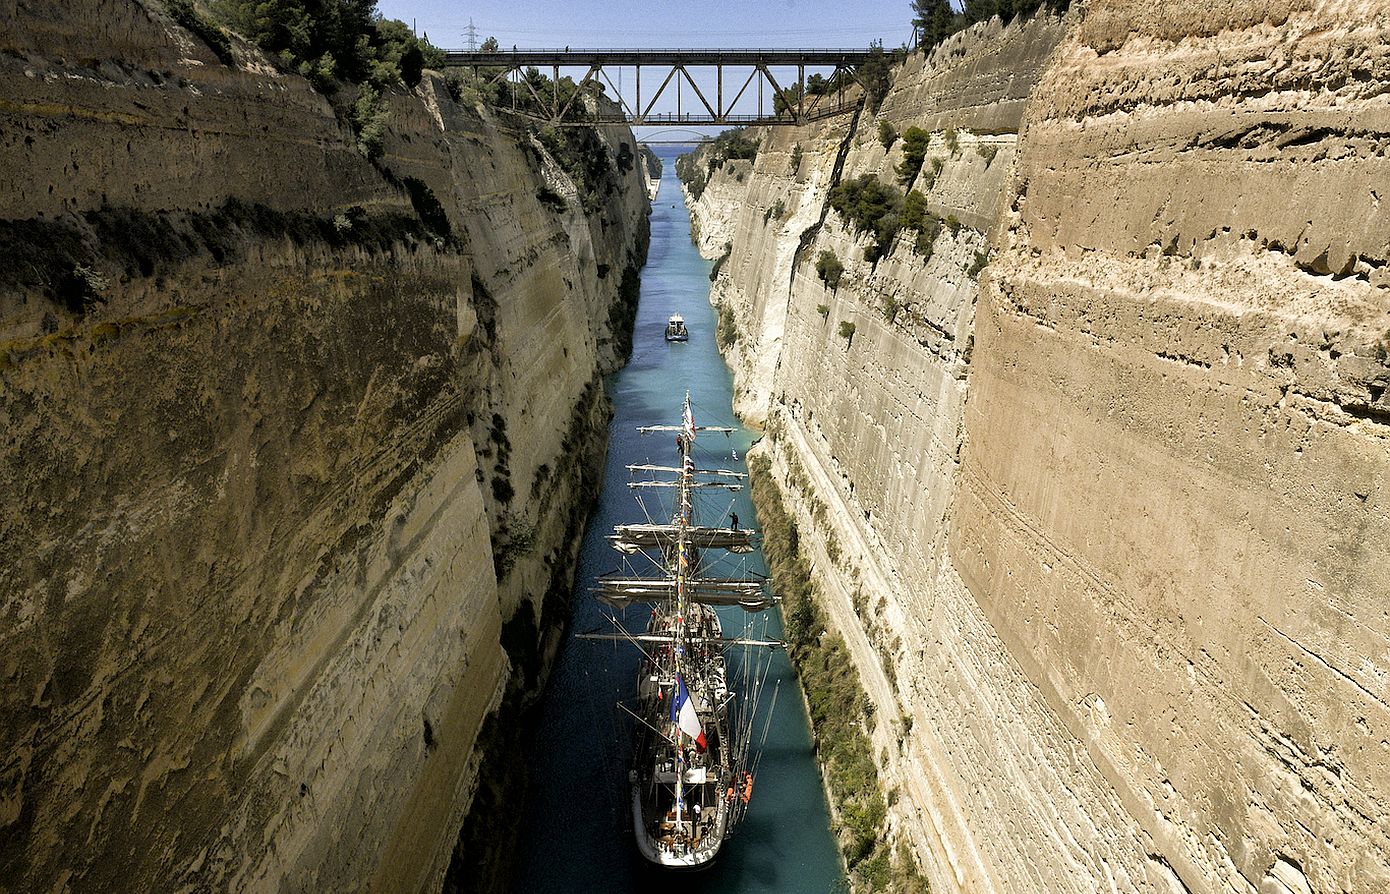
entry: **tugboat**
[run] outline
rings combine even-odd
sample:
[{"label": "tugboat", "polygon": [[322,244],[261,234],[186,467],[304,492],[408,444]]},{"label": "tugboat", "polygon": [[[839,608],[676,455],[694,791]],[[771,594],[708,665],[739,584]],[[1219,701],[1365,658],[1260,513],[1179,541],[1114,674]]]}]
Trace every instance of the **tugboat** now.
[{"label": "tugboat", "polygon": [[665,333],[665,340],[669,342],[688,342],[689,334],[682,316],[678,314],[672,314],[669,318]]},{"label": "tugboat", "polygon": [[[600,577],[593,591],[612,608],[648,607],[646,627],[640,632],[629,631],[616,617],[609,618],[617,632],[580,634],[583,638],[627,642],[642,651],[634,698],[618,705],[634,720],[628,782],[633,831],[639,853],[650,863],[679,870],[708,867],[747,811],[776,693],[761,723],[761,739],[754,748],[754,719],[777,640],[747,636],[725,637],[717,607],[737,607],[750,614],[761,612],[777,603],[760,577],[711,577],[701,560],[706,550],[752,553],[753,532],[739,528],[733,513],[731,527],[709,527],[696,523],[696,493],[705,490],[738,490],[747,474],[731,470],[698,468],[691,453],[698,432],[733,432],[730,428],[695,425],[687,393],[682,424],[642,427],[641,433],[676,432],[679,466],[628,465],[629,472],[664,475],[633,480],[629,485],[640,494],[649,489],[672,489],[675,495],[668,523],[619,524],[608,540],[624,556],[647,558],[658,573],[641,576],[629,569]],[[747,647],[736,668],[740,691],[731,686],[726,653],[733,647]]]}]

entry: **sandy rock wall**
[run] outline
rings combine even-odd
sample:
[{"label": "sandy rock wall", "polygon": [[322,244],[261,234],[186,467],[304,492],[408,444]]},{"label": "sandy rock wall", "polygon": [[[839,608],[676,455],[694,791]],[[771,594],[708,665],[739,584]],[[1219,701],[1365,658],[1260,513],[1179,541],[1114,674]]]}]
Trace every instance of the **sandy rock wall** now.
[{"label": "sandy rock wall", "polygon": [[[712,233],[730,232],[733,249],[710,295],[737,324],[737,342],[726,348],[746,416],[767,421],[769,453],[834,619],[879,707],[874,735],[885,788],[900,790],[891,818],[940,890],[1377,891],[1386,886],[1384,618],[1386,515],[1378,500],[1386,469],[1386,232],[1386,13],[1382,4],[1144,4],[1094,1],[1062,21],[978,26],[902,67],[879,112],[845,128],[767,132],[745,185],[720,174],[692,206],[708,256]],[[933,131],[928,157],[942,160],[928,203],[962,227],[939,237],[927,262],[901,237],[876,265],[862,262],[864,244],[823,201],[834,182],[869,172],[890,183],[902,151],[877,142],[878,120]],[[820,251],[832,250],[846,266],[839,289],[826,289],[812,267]],[[761,215],[778,197],[800,217],[768,235]],[[798,142],[812,169],[785,174],[787,155]]]},{"label": "sandy rock wall", "polygon": [[[509,685],[535,685],[552,607],[541,600],[567,575],[606,413],[597,377],[623,360],[623,273],[640,265],[646,245],[646,181],[622,159],[626,132],[598,134],[613,165],[597,211],[582,211],[574,184],[540,144],[483,110],[454,104],[438,77],[392,99],[384,158],[368,163],[327,102],[238,43],[234,69],[166,19],[158,4],[116,0],[104,4],[23,3],[0,36],[0,166],[15,173],[0,189],[0,240],[13,264],[0,289],[0,652],[0,890],[248,889],[395,890],[437,889],[477,782],[476,737]],[[406,179],[424,185],[448,219],[432,218]]]},{"label": "sandy rock wall", "polygon": [[[1130,842],[1134,826],[1101,776],[1056,753],[1071,736],[1036,692],[952,567],[947,551],[979,292],[977,255],[992,253],[996,223],[1005,209],[1025,100],[1065,29],[1055,18],[1004,29],[997,22],[953,38],[926,63],[915,59],[900,73],[877,113],[835,126],[766,132],[744,197],[722,213],[739,215],[726,272],[713,284],[712,299],[738,322],[738,341],[728,350],[745,415],[767,421],[773,468],[815,563],[827,610],[855,655],[864,684],[879,707],[873,738],[885,789],[898,791],[891,810],[894,834],[913,845],[931,882],[942,890],[1088,890],[1092,859],[1054,846],[1057,829],[1097,827],[1091,812],[1103,812],[1107,835]],[[862,259],[868,240],[826,204],[832,186],[868,174],[901,189],[902,140],[885,149],[878,138],[881,120],[901,131],[915,125],[932,133],[923,170],[940,167],[932,183],[916,180],[934,214],[961,224],[941,231],[926,257],[906,232],[876,264]],[[722,174],[692,206],[704,239],[707,211],[731,186]],[[822,251],[832,252],[845,267],[839,287],[831,289],[816,275],[815,262]],[[1119,878],[1143,877],[1142,856],[1125,864],[1106,843],[1101,846]],[[780,232],[764,226],[763,215],[779,199],[797,212]],[[798,144],[804,161],[793,177],[782,173]]]},{"label": "sandy rock wall", "polygon": [[[369,166],[362,164],[349,129],[338,122],[328,101],[301,78],[276,77],[264,59],[240,42],[233,45],[240,68],[223,67],[209,46],[176,25],[158,3],[110,2],[76,4],[60,0],[12,0],[3,14],[9,26],[2,37],[7,82],[13,86],[0,101],[6,125],[0,136],[0,168],[27,176],[8,177],[0,205],[0,218],[13,219],[126,205],[164,209],[219,207],[229,194],[282,209],[320,208],[317,198],[330,195],[345,205],[390,199]],[[266,154],[300,158],[300,166],[268,166],[261,163]],[[166,36],[156,45],[149,38],[155,31]],[[102,89],[116,82],[122,90]]]},{"label": "sandy rock wall", "polygon": [[1388,885],[1386,655],[1387,445],[1384,334],[1390,329],[1389,212],[1379,196],[1390,172],[1384,149],[1390,127],[1390,11],[1378,3],[1235,4],[1214,24],[1195,9],[1097,3],[1063,46],[1033,100],[1019,162],[1019,196],[979,325],[952,555],[1002,639],[1047,670],[1039,689],[1082,741],[1178,877],[1193,890],[1296,890],[1372,892]]},{"label": "sandy rock wall", "polygon": [[730,160],[712,175],[698,202],[692,203],[692,223],[700,251],[707,259],[725,257],[711,291],[711,299],[721,310],[722,346],[734,371],[735,407],[745,419],[765,419],[774,369],[779,359],[799,234],[819,221],[836,152],[843,138],[842,130],[832,123],[823,127],[759,133],[762,144],[756,160]]}]

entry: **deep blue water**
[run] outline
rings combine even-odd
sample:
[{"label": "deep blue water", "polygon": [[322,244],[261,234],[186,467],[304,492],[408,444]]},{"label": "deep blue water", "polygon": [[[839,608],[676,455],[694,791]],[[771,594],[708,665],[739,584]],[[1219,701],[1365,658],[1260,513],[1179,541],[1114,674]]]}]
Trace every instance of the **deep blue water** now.
[{"label": "deep blue water", "polygon": [[[749,812],[710,870],[677,876],[648,868],[637,854],[627,823],[625,737],[614,702],[631,695],[638,653],[630,646],[574,639],[574,632],[610,629],[603,610],[588,590],[595,576],[618,569],[620,556],[604,540],[614,524],[644,520],[630,488],[625,464],[651,461],[668,465],[675,461],[674,436],[637,434],[636,426],[678,422],[684,392],[691,392],[697,424],[735,427],[733,436],[702,432],[696,443],[697,461],[738,470],[755,435],[738,424],[731,409],[732,382],[715,344],[716,317],[707,300],[710,264],[696,253],[673,166],[679,147],[658,147],[664,166],[663,182],[653,210],[651,247],[642,285],[631,363],[607,382],[615,406],[603,492],[589,520],[580,555],[571,626],[539,709],[539,727],[528,747],[529,784],[524,805],[515,891],[519,894],[621,894],[638,891],[809,894],[844,891],[842,874],[810,741],[809,724],[786,654],[776,652],[761,705],[768,706],[775,682],[780,688]],[[734,510],[745,527],[758,525],[746,491],[705,502],[706,520]],[[692,337],[687,344],[667,344],[662,337],[666,321],[673,311],[684,315]],[[721,609],[727,635],[741,630],[742,612]],[[768,626],[754,632],[780,636],[780,620],[768,612]],[[748,569],[765,572],[760,553],[752,555]]]}]

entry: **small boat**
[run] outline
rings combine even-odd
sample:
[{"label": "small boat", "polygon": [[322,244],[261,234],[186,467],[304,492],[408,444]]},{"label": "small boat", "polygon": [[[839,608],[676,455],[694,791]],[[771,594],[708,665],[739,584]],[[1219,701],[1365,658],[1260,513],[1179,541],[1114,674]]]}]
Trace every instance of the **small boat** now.
[{"label": "small boat", "polygon": [[665,332],[665,337],[666,341],[671,342],[677,341],[682,342],[688,341],[689,334],[683,319],[679,314],[674,314],[670,316]]}]

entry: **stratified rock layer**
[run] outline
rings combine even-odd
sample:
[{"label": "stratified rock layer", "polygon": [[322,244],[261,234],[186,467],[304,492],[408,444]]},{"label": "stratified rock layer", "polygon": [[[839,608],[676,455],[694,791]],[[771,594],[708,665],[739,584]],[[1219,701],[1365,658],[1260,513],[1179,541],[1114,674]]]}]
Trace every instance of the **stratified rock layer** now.
[{"label": "stratified rock layer", "polygon": [[1384,349],[1390,295],[1380,274],[1390,255],[1390,211],[1377,196],[1390,181],[1390,12],[1376,4],[1232,4],[1227,22],[1203,23],[1195,10],[1100,5],[1067,40],[1034,97],[1019,163],[1020,201],[979,327],[952,553],[1002,639],[1047,670],[1039,689],[1086,747],[1166,863],[1191,888],[1243,890],[1284,862],[1300,867],[1316,891],[1374,891],[1389,885],[1386,671],[1390,541]]},{"label": "stratified rock layer", "polygon": [[625,130],[592,136],[608,160],[599,195],[584,196],[538,142],[480,110],[452,102],[437,76],[392,97],[384,157],[368,163],[326,100],[239,42],[230,68],[151,3],[119,0],[91,9],[79,3],[27,3],[0,34],[0,234],[9,267],[0,280],[0,777],[0,890],[437,890],[477,782],[476,736],[508,686],[536,685],[553,608],[541,601],[569,571],[607,415],[597,376],[621,363],[625,293],[646,250],[646,189]]},{"label": "stratified rock layer", "polygon": [[[769,452],[818,573],[829,615],[847,638],[878,711],[874,736],[885,788],[900,788],[891,823],[911,841],[936,889],[1031,891],[1380,891],[1390,885],[1386,591],[1390,593],[1390,411],[1386,354],[1390,320],[1390,159],[1390,12],[1377,3],[1151,4],[1098,0],[1066,20],[978,26],[904,67],[877,115],[843,128],[767,133],[745,182],[717,173],[693,209],[708,255],[733,247],[711,296],[738,325],[730,356],[747,416],[767,419]],[[878,143],[878,120],[935,132],[928,155],[942,166],[927,195],[932,210],[961,222],[924,260],[902,236],[876,265],[862,262],[863,240],[822,203],[834,181],[870,172],[892,183],[901,151]],[[814,260],[832,250],[847,268],[837,291],[816,280]],[[769,237],[761,213],[776,196],[800,215]],[[806,158],[793,178],[785,159],[797,142]]]}]

